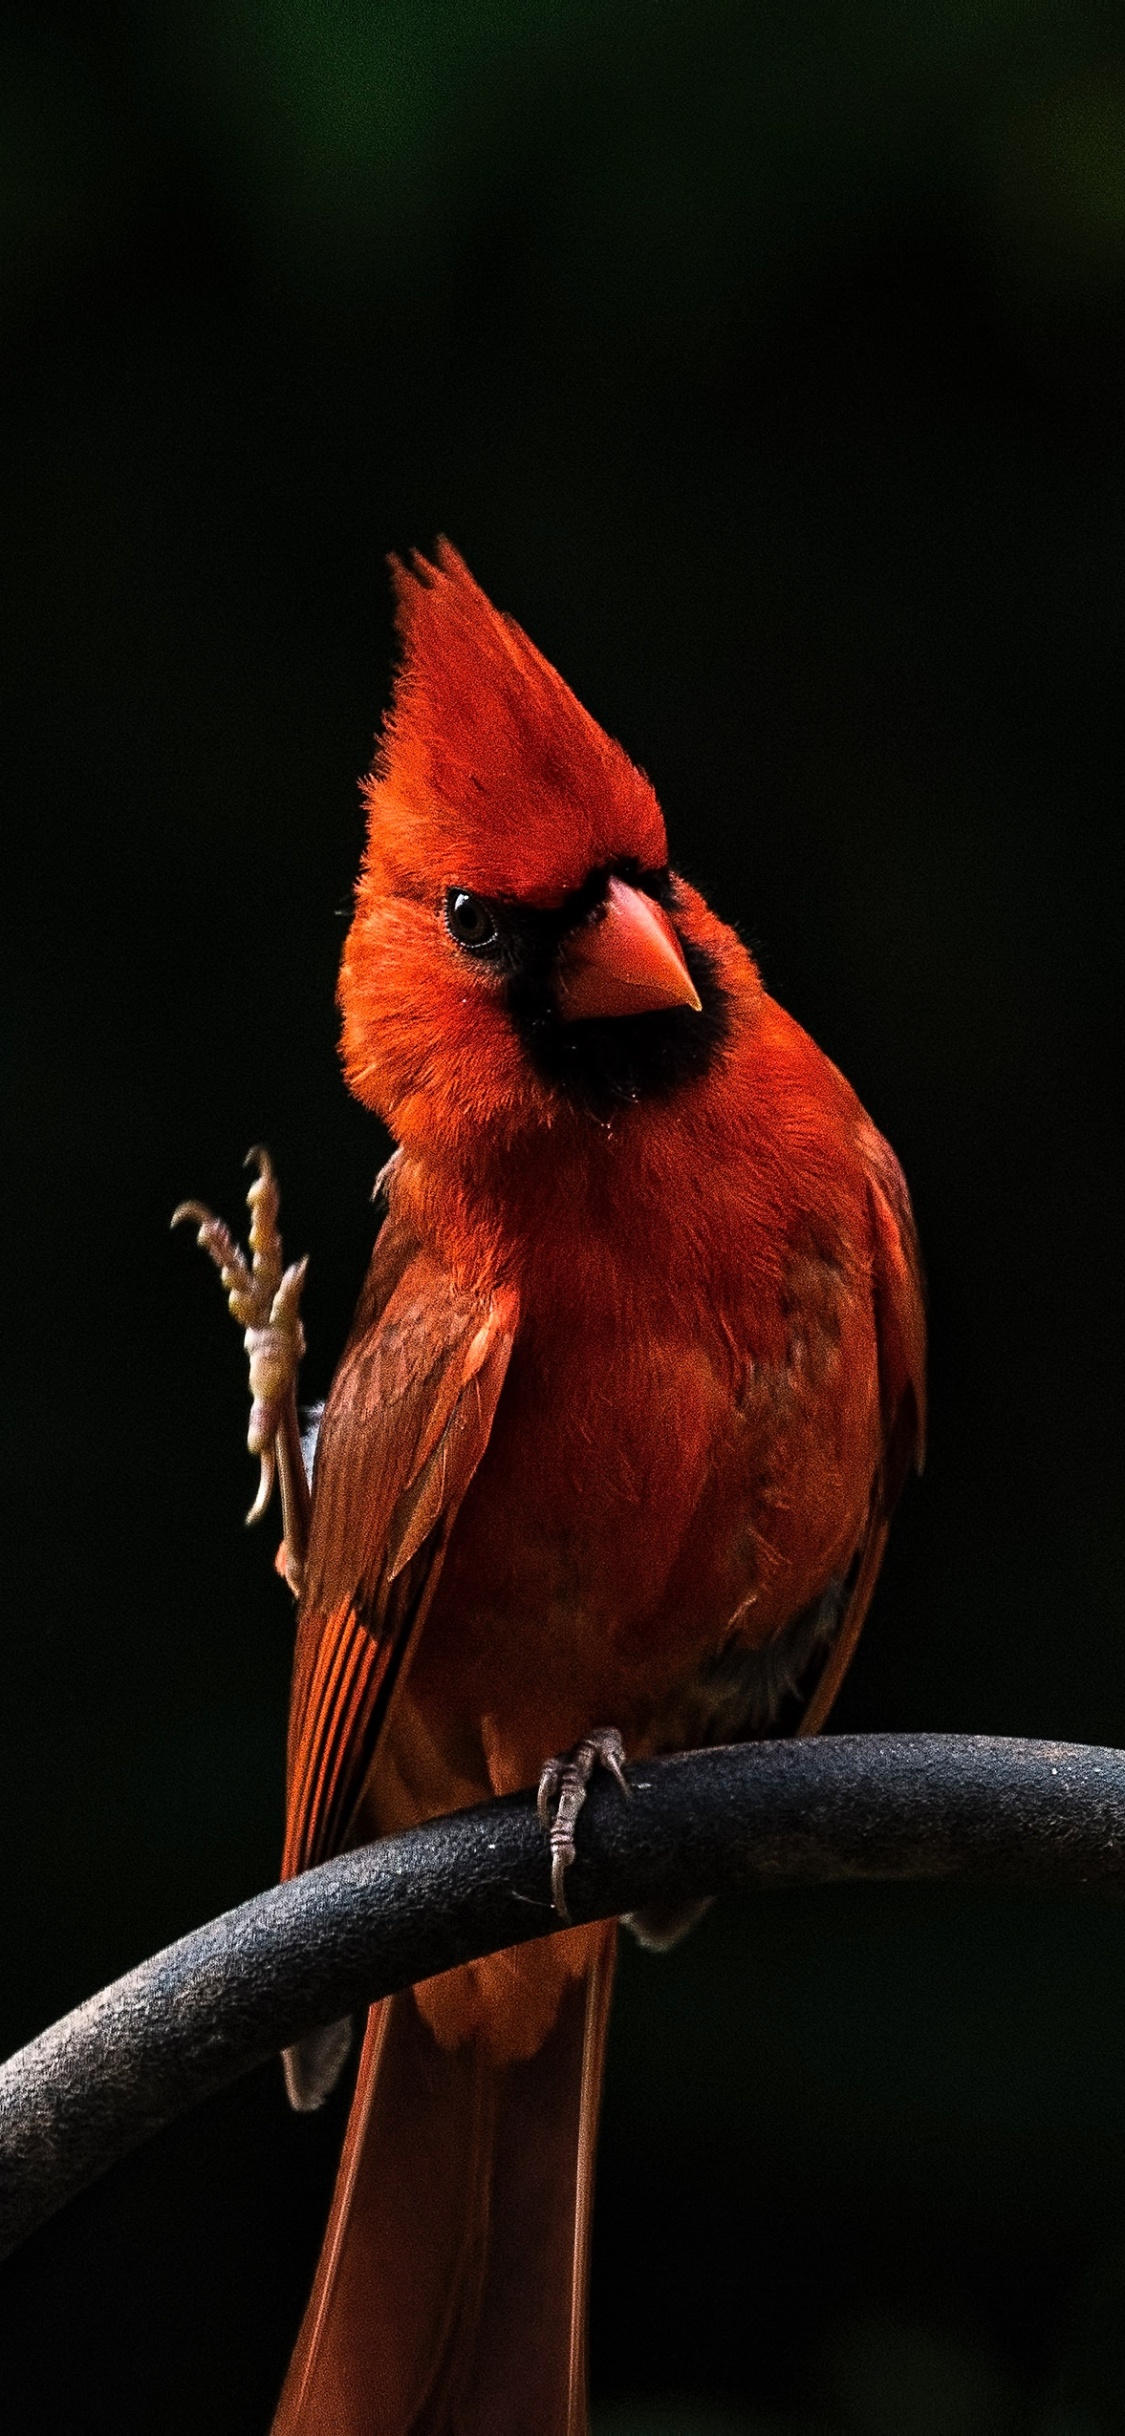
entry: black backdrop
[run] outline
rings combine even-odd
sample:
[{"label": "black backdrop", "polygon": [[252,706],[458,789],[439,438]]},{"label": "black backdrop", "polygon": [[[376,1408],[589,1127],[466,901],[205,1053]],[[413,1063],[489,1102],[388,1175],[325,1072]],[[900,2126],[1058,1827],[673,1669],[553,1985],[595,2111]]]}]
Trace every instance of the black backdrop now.
[{"label": "black backdrop", "polygon": [[[986,1729],[1123,1741],[1119,1177],[1114,1121],[1125,283],[1125,54],[1117,11],[1088,0],[734,5],[734,0],[164,0],[160,10],[28,3],[5,19],[6,567],[15,759],[8,823],[13,1104],[5,1324],[9,1485],[0,1781],[6,1865],[0,2036],[7,2048],[153,1947],[271,1878],[278,1848],[289,1615],[263,1540],[239,1529],[251,1486],[240,1359],[211,1274],[167,1216],[189,1191],[236,1212],[247,1143],[274,1148],[290,1247],[311,1252],[309,1387],[326,1384],[365,1261],[380,1139],[338,1080],[332,985],[361,832],[355,787],[387,689],[391,630],[382,555],[445,532],[657,781],[681,864],[758,945],[769,983],[847,1070],[906,1164],[932,1279],[934,1451],[907,1501],[839,1726]],[[796,2436],[1096,2436],[1125,2427],[1125,1927],[1107,1906],[862,1892],[727,1908],[667,1963],[626,1956],[609,2077],[594,2279],[595,2424],[603,2436]],[[153,2145],[0,2274],[1,2417],[14,2436],[264,2431],[312,2263],[342,2119],[289,2120],[271,2071]]]}]

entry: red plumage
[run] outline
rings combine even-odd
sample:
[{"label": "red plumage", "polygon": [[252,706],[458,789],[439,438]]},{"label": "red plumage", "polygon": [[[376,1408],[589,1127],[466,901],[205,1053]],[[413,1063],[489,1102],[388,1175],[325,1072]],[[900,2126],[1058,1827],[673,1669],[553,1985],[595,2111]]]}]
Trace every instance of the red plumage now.
[{"label": "red plumage", "polygon": [[634,857],[644,866],[659,867],[668,854],[664,824],[654,791],[621,748],[606,735],[513,619],[495,610],[454,550],[443,543],[436,563],[396,569],[402,661],[376,767],[364,790],[371,822],[365,875],[381,891],[390,879],[411,889],[453,885],[548,906],[580,884],[591,867],[618,857]]},{"label": "red plumage", "polygon": [[[299,1627],[290,1748],[289,1870],[352,1841],[534,1781],[545,1759],[612,1721],[629,1756],[766,1731],[790,1692],[821,1723],[870,1601],[893,1502],[922,1441],[924,1334],[915,1236],[899,1167],[839,1072],[764,991],[751,954],[668,867],[663,821],[651,787],[444,544],[437,565],[399,574],[403,667],[368,799],[370,835],[340,982],[348,1080],[398,1138],[372,1270],[323,1420]],[[575,2436],[585,2424],[582,2336],[586,2210],[614,1931],[600,1925],[466,1967],[377,2009],[368,2036],[329,2236],[274,2436]],[[652,983],[641,1013],[566,1021],[567,976],[581,959],[591,1004],[631,922],[627,951]],[[292,2065],[297,2091],[323,2077],[315,2054]]]}]

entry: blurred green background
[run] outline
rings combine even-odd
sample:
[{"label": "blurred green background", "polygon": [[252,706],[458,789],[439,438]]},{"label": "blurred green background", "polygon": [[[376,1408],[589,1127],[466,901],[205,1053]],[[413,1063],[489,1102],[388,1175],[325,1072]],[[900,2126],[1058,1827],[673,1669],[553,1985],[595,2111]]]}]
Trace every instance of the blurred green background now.
[{"label": "blurred green background", "polygon": [[[247,1144],[273,1146],[291,1249],[311,1252],[309,1390],[326,1384],[366,1259],[379,1138],[337,1078],[333,981],[361,833],[355,787],[389,683],[386,553],[446,533],[657,782],[680,863],[758,946],[769,983],[845,1068],[906,1163],[932,1278],[934,1425],[929,1473],[908,1497],[838,1726],[1001,1730],[1124,1742],[1120,1136],[1115,1131],[1125,352],[1125,34],[1119,9],[1084,0],[760,0],[162,0],[159,8],[32,0],[7,12],[0,64],[10,780],[5,981],[13,1043],[6,1274],[7,1591],[0,1772],[7,1877],[0,2042],[7,2049],[153,1947],[269,1880],[277,1860],[290,1617],[263,1539],[240,1531],[251,1488],[241,1362],[211,1274],[167,1216],[186,1192],[237,1213]],[[1109,1906],[860,1890],[724,1907],[667,1963],[627,1953],[611,2056],[594,2267],[593,2364],[597,2436],[1105,2436],[1125,2428],[1125,1921]],[[167,2135],[72,2209],[0,2275],[1,2418],[12,2436],[257,2436],[265,2430],[316,2252],[342,2115],[295,2123],[270,2071]]]}]

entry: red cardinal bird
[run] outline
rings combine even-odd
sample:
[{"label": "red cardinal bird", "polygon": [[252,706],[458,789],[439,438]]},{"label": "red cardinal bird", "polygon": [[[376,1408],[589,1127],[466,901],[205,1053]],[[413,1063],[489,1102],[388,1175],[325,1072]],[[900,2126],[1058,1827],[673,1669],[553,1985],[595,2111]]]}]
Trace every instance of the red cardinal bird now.
[{"label": "red cardinal bird", "polygon": [[[290,1406],[281,1439],[290,1578],[303,1574],[291,1719],[287,1874],[354,1843],[533,1782],[542,1775],[560,1909],[576,1814],[591,1765],[766,1732],[788,1694],[804,1696],[803,1732],[822,1724],[863,1624],[896,1495],[922,1443],[924,1328],[915,1235],[901,1170],[839,1071],[764,990],[750,952],[671,868],[654,791],[509,617],[495,611],[450,547],[398,574],[402,667],[368,797],[370,835],[340,982],[346,1076],[400,1144],[381,1183],[386,1216],[319,1434],[306,1556]],[[585,2427],[584,2292],[592,2159],[616,1931],[613,1923],[577,1928],[445,1974],[372,2009],[326,2243],[273,2436],[578,2436]],[[317,2104],[342,2063],[344,2028],[307,2042],[287,2060],[295,2102]],[[294,1341],[294,1290],[250,1345],[270,1399]],[[281,1266],[271,1250],[256,1315],[267,1321]],[[647,1917],[638,1932],[664,1943],[684,1922]]]}]

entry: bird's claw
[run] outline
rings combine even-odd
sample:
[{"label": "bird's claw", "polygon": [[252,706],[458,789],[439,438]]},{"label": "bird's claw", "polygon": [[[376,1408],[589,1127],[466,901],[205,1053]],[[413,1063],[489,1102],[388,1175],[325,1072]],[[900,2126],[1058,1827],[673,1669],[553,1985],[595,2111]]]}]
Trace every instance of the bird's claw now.
[{"label": "bird's claw", "polygon": [[190,1219],[198,1228],[197,1240],[219,1270],[232,1315],[243,1330],[252,1402],[247,1441],[249,1451],[260,1458],[258,1491],[246,1519],[249,1524],[260,1520],[268,1507],[277,1471],[276,1445],[288,1401],[295,1400],[297,1373],[306,1347],[299,1306],[308,1261],[285,1266],[278,1221],[279,1193],[269,1154],[256,1146],[245,1161],[258,1170],[246,1196],[250,1212],[249,1259],[224,1221],[199,1201],[185,1201],[173,1212],[172,1226]]},{"label": "bird's claw", "polygon": [[624,1749],[621,1733],[613,1727],[594,1729],[569,1751],[546,1761],[540,1776],[537,1799],[538,1817],[550,1840],[552,1904],[557,1916],[568,1923],[570,1917],[565,1898],[565,1875],[575,1858],[575,1827],[593,1771],[600,1764],[612,1776],[627,1799],[632,1793],[623,1771]]}]

